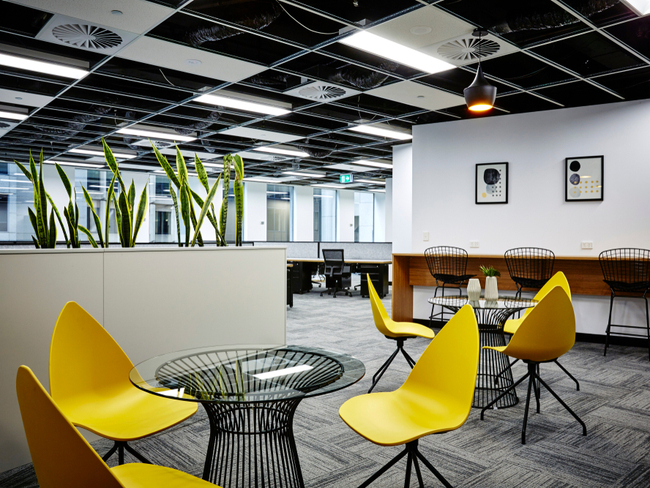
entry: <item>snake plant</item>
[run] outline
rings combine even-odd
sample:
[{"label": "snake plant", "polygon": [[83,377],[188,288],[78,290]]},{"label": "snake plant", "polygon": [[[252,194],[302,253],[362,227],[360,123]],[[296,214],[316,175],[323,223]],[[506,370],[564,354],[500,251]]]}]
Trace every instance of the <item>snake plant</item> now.
[{"label": "snake plant", "polygon": [[[79,235],[78,236],[79,220],[79,210],[76,201],[76,194],[67,175],[57,162],[54,164],[67,192],[69,197],[69,203],[64,209],[64,214],[70,235],[69,238],[61,221],[60,216],[57,211],[57,215],[66,238],[66,244],[68,248],[80,248]],[[74,196],[74,206],[73,203],[73,194]]]}]

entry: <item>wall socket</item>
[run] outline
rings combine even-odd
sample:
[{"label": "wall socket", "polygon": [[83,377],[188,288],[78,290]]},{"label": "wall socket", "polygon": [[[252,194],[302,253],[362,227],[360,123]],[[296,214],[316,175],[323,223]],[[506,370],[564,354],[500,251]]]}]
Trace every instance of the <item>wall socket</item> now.
[{"label": "wall socket", "polygon": [[593,249],[593,241],[582,241],[581,244],[581,249],[585,250],[589,250]]},{"label": "wall socket", "polygon": [[470,248],[479,248],[479,241],[470,241]]},{"label": "wall socket", "polygon": [[429,232],[427,231],[425,232],[423,232],[423,241],[429,241]]}]

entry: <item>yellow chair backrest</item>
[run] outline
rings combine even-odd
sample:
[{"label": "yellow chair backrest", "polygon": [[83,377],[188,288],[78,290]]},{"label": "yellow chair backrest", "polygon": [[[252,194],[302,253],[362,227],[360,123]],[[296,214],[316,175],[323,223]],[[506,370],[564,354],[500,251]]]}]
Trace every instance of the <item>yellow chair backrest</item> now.
[{"label": "yellow chair backrest", "polygon": [[394,335],[390,328],[392,321],[385,308],[373,285],[369,275],[367,275],[368,290],[375,324],[378,330],[383,334],[389,336]]},{"label": "yellow chair backrest", "polygon": [[49,366],[50,391],[53,398],[58,402],[71,397],[90,394],[99,389],[106,391],[123,388],[125,383],[129,383],[129,372],[134,366],[122,349],[104,328],[85,310],[75,302],[68,302],[60,314],[54,329],[50,349]]},{"label": "yellow chair backrest", "polygon": [[17,395],[26,435],[34,467],[40,488],[124,488],[94,450],[62,413],[32,371],[27,366],[20,366],[17,373],[16,384]]},{"label": "yellow chair backrest", "polygon": [[[570,300],[571,298],[571,293],[570,286],[566,277],[562,271],[559,271],[554,274],[547,282],[536,294],[534,297],[535,300],[541,301],[551,290],[557,286],[561,286],[565,291]],[[524,316],[531,312],[534,308],[527,308],[522,316]]]},{"label": "yellow chair backrest", "polygon": [[407,379],[400,389],[410,390],[417,395],[443,397],[450,410],[460,414],[462,420],[458,426],[462,424],[468,417],[473,400],[479,359],[479,335],[477,321],[474,311],[470,305],[466,305],[452,317],[431,342],[418,360]]},{"label": "yellow chair backrest", "polygon": [[503,353],[516,358],[537,361],[548,361],[558,358],[570,350],[575,342],[575,315],[571,300],[562,286],[554,286],[542,299],[524,318]]}]

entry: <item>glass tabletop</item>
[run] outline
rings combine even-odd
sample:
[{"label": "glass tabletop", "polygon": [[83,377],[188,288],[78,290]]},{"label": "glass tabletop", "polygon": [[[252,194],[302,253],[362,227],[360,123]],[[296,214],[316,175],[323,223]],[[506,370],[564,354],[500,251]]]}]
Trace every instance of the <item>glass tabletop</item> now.
[{"label": "glass tabletop", "polygon": [[310,347],[289,345],[280,347],[260,346],[227,348],[209,347],[175,352],[149,359],[135,366],[130,373],[131,382],[137,387],[150,393],[186,401],[228,403],[246,403],[278,401],[315,396],[344,388],[360,380],[365,375],[365,367],[362,362],[346,354]]},{"label": "glass tabletop", "polygon": [[518,298],[507,296],[501,296],[494,300],[487,300],[483,297],[478,300],[470,300],[466,297],[433,297],[428,299],[429,303],[446,307],[452,309],[460,309],[466,304],[470,304],[474,309],[489,310],[519,310],[534,307],[538,302],[538,300],[525,298]]}]

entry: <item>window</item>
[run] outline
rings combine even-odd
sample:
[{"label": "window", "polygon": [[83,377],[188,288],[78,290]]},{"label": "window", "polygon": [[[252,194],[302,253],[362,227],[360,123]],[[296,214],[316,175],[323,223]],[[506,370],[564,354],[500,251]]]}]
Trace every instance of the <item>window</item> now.
[{"label": "window", "polygon": [[374,194],[369,192],[355,192],[354,197],[355,218],[354,229],[354,242],[374,242]]},{"label": "window", "polygon": [[167,211],[155,211],[155,235],[170,235],[171,225],[170,226],[171,216],[171,212]]},{"label": "window", "polygon": [[87,170],[87,182],[86,189],[89,191],[98,191],[103,190],[103,185],[101,179],[100,171],[96,170]]},{"label": "window", "polygon": [[292,241],[291,231],[292,227],[292,200],[293,188],[289,186],[279,185],[267,185],[267,241]]},{"label": "window", "polygon": [[0,197],[0,232],[8,232],[8,195],[1,194]]},{"label": "window", "polygon": [[337,197],[337,191],[318,188],[314,188],[314,241],[319,242],[336,242]]},{"label": "window", "polygon": [[170,183],[168,178],[163,176],[155,175],[155,196],[164,196],[171,197],[169,187]]},{"label": "window", "polygon": [[0,162],[0,174],[4,175],[8,175],[8,163],[4,162]]}]

